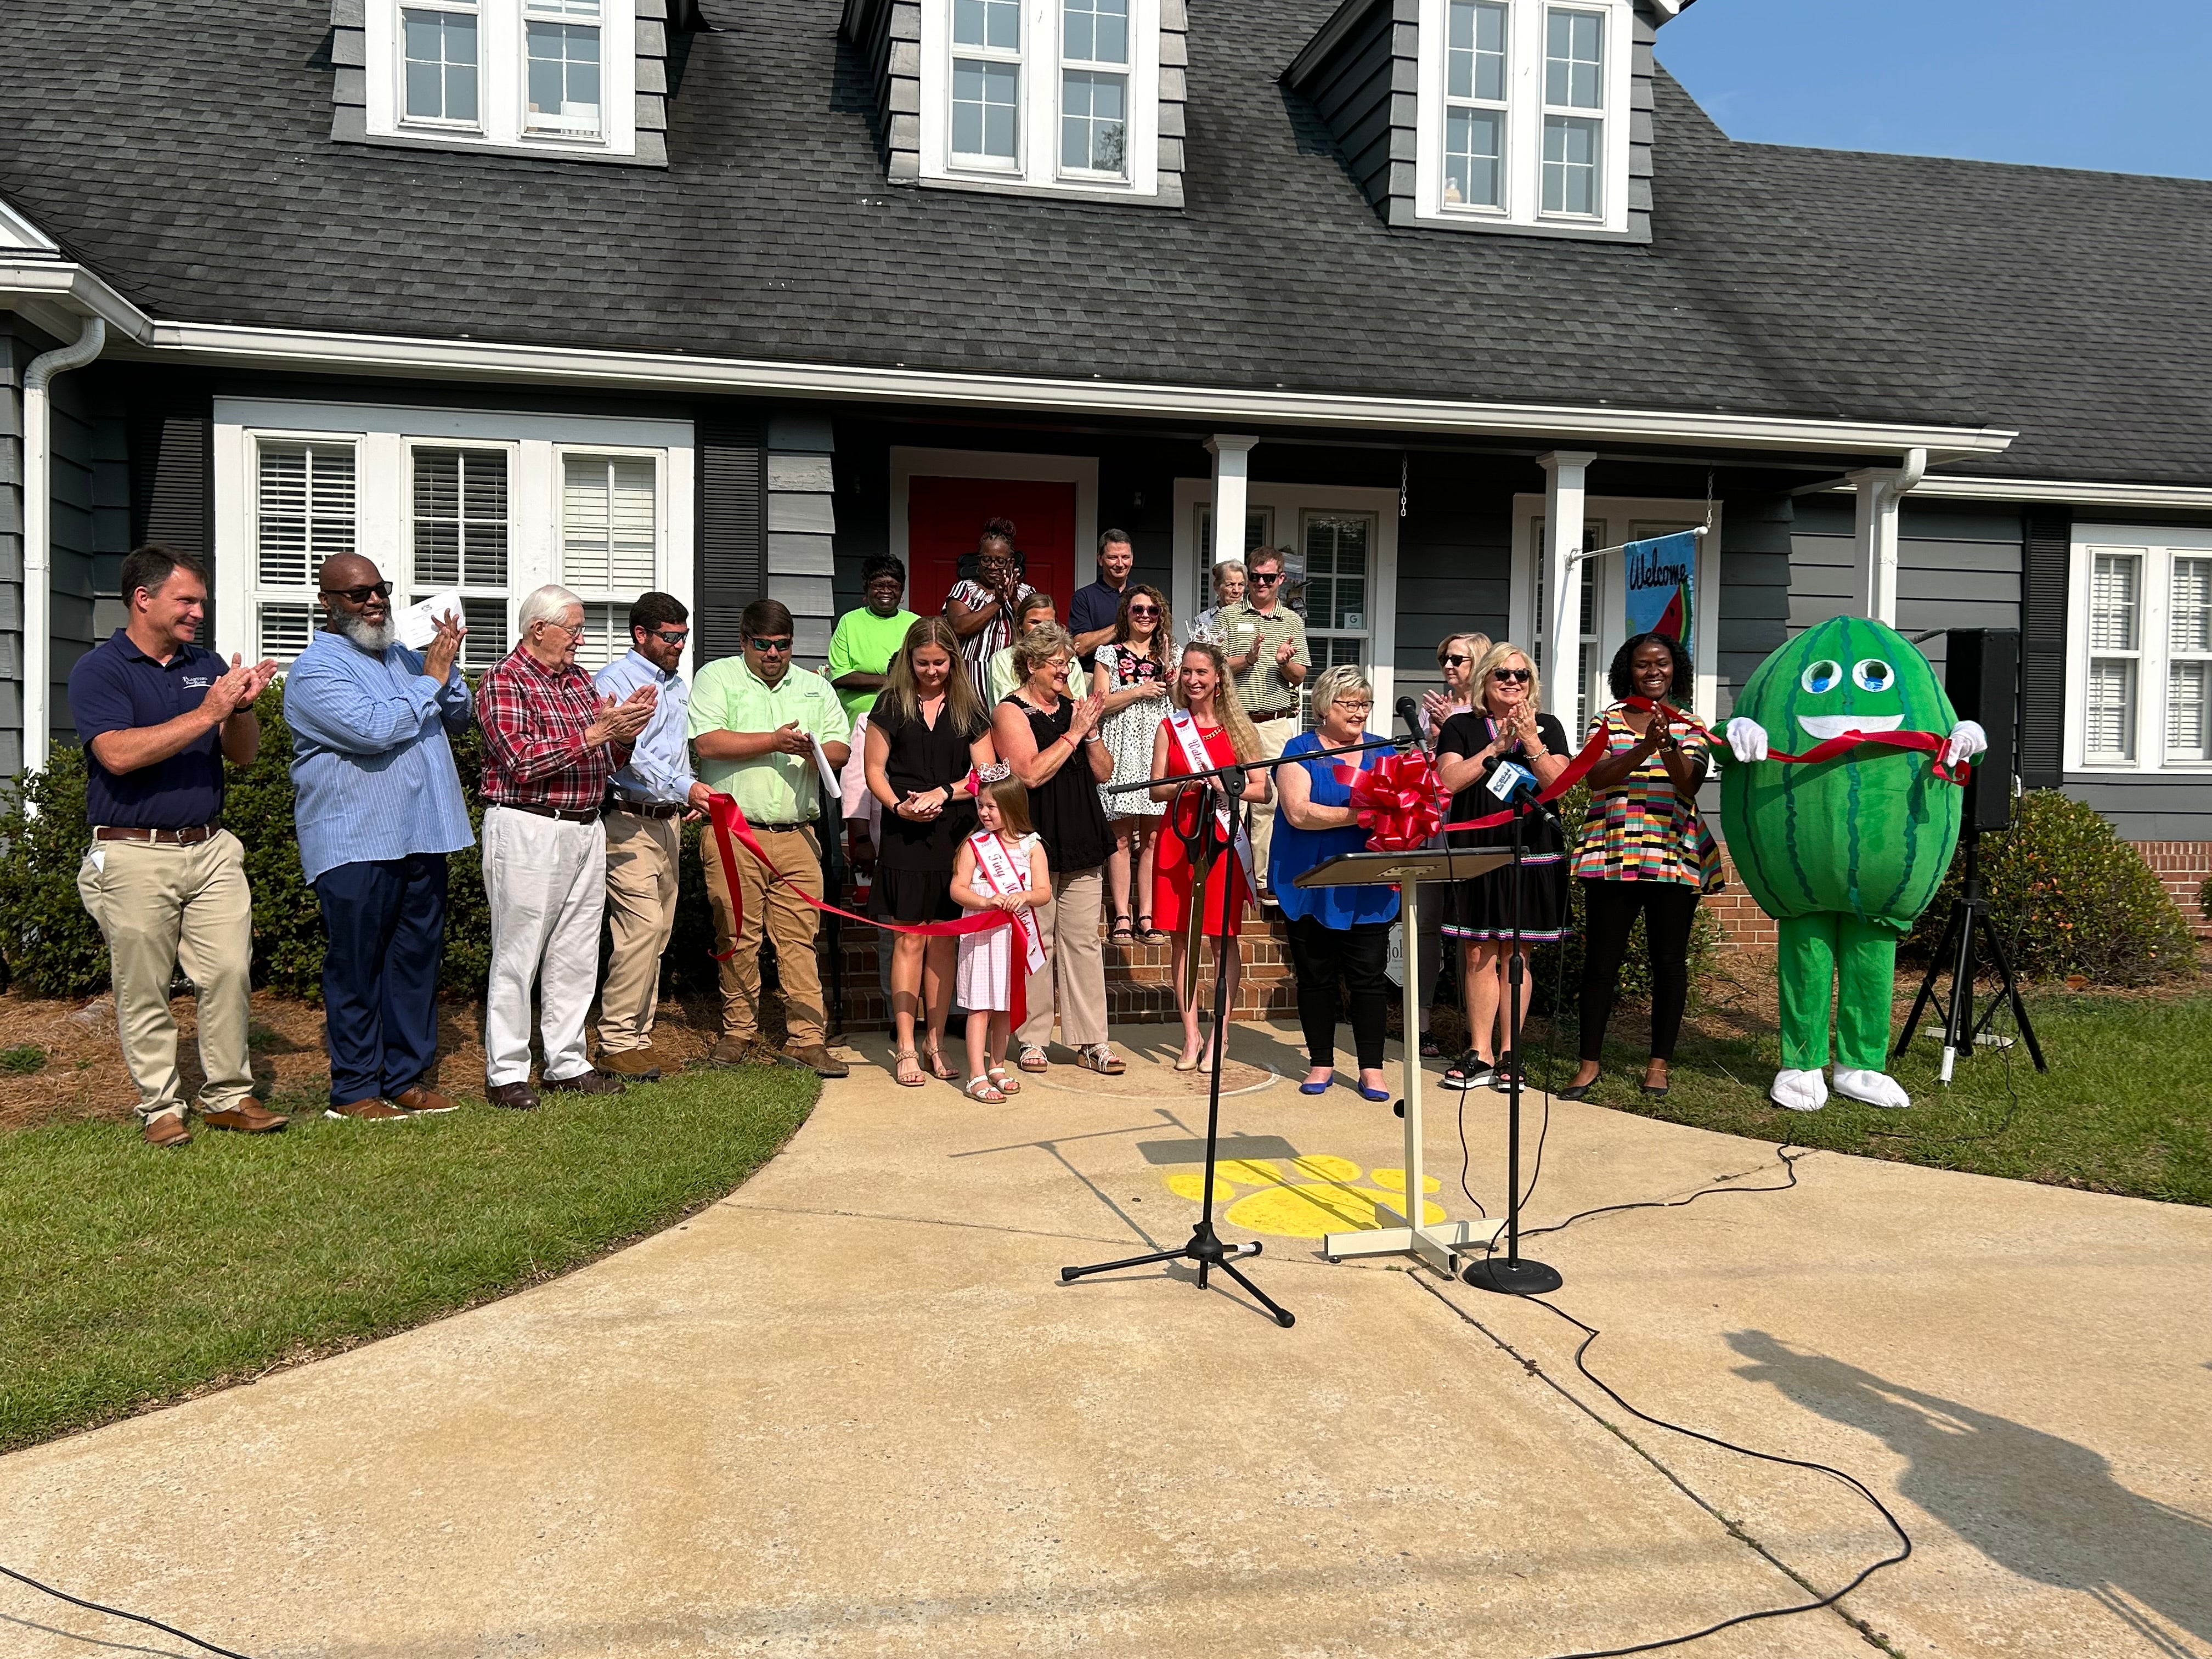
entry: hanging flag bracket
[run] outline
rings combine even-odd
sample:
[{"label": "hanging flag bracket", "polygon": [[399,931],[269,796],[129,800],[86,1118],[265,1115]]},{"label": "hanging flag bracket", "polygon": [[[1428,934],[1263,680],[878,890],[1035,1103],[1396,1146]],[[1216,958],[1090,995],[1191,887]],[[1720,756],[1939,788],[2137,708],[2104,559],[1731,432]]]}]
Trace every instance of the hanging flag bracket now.
[{"label": "hanging flag bracket", "polygon": [[[1568,562],[1571,568],[1581,562],[1624,551],[1631,544],[1626,543],[1586,551],[1578,550],[1571,551],[1568,556]],[[1691,526],[1687,533],[1701,538],[1709,533],[1710,526]],[[1640,540],[1650,540],[1654,538],[1644,538]]]}]

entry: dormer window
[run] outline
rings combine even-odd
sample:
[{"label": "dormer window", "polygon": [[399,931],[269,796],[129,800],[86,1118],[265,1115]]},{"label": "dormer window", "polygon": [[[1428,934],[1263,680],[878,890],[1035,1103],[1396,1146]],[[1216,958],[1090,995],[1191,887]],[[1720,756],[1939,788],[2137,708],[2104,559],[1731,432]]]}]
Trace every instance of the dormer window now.
[{"label": "dormer window", "polygon": [[1415,185],[1417,221],[1507,228],[1618,233],[1627,228],[1630,146],[1628,111],[1634,22],[1628,0],[1421,0],[1419,58],[1419,118]]},{"label": "dormer window", "polygon": [[635,0],[366,0],[365,134],[368,137],[614,159],[637,156],[636,100],[638,35]]},{"label": "dormer window", "polygon": [[1031,192],[1156,198],[1160,193],[1161,67],[1159,0],[923,0],[919,174],[923,180]]}]

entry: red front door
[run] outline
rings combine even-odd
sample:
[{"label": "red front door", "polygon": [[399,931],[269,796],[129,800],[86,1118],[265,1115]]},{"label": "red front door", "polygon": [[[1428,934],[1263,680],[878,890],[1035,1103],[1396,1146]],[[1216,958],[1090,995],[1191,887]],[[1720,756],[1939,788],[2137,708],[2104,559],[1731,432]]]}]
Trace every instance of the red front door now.
[{"label": "red front door", "polygon": [[1076,555],[1077,486],[1068,482],[915,476],[908,480],[909,606],[920,616],[939,614],[949,589],[958,579],[957,561],[975,551],[983,526],[992,518],[1009,519],[1016,526],[1016,545],[1025,557],[1025,581],[1054,598],[1057,613],[1064,622],[1074,586],[1095,579],[1095,571],[1085,571],[1078,580]]}]

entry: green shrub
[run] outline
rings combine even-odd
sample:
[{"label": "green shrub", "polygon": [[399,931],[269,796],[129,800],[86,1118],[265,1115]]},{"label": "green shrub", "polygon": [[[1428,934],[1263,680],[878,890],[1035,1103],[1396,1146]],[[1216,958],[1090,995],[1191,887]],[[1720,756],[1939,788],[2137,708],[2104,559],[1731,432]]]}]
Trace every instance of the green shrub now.
[{"label": "green shrub", "polygon": [[[1980,837],[1980,870],[1989,910],[2020,973],[2033,979],[2078,975],[2102,983],[2132,984],[2196,970],[2194,938],[2189,922],[2144,860],[2095,810],[2056,790],[2029,791],[2017,801],[2013,828]],[[1965,854],[1963,842],[1942,888],[1906,939],[1905,950],[1923,960],[1936,951],[1962,878]]]},{"label": "green shrub", "polygon": [[[1532,953],[1531,968],[1534,976],[1534,1006],[1541,1012],[1556,1012],[1571,1024],[1575,1019],[1584,963],[1586,924],[1582,883],[1570,879],[1570,933],[1560,944],[1540,947]],[[1697,1008],[1703,984],[1716,963],[1723,936],[1721,927],[1708,910],[1701,906],[1693,922],[1687,953],[1690,1007]],[[1619,981],[1618,1001],[1624,1006],[1648,1006],[1651,988],[1645,923],[1640,914],[1632,927]],[[1579,784],[1555,803],[1562,823],[1568,828],[1571,847],[1583,821],[1589,792]],[[1565,1004],[1554,1011],[1555,995]]]},{"label": "green shrub", "polygon": [[[89,841],[86,825],[84,760],[81,750],[58,746],[45,773],[18,776],[9,811],[0,817],[0,838],[10,853],[0,864],[0,955],[12,981],[41,995],[86,997],[106,988],[109,971],[105,944],[76,892],[76,873]],[[266,690],[256,707],[262,738],[255,761],[230,770],[223,822],[241,841],[252,898],[255,984],[311,1000],[318,999],[326,936],[316,897],[303,878],[295,825],[295,796],[289,770],[294,740],[282,714],[282,681]],[[451,854],[442,988],[448,994],[472,1001],[483,996],[489,963],[489,920],[477,845]],[[663,966],[664,988],[681,992],[713,987],[712,924],[698,861],[699,825],[688,823],[678,918]],[[452,743],[473,830],[481,836],[481,732],[473,726]]]}]

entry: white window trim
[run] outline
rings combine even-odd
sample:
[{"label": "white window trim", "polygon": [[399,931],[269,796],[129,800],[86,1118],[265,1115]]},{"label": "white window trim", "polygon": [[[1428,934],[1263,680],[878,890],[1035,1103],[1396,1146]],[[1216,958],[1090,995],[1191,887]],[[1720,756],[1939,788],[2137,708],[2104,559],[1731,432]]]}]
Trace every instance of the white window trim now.
[{"label": "white window trim", "polygon": [[[1718,718],[1717,642],[1720,623],[1721,507],[1715,503],[1711,530],[1699,544],[1692,642],[1695,669],[1692,714],[1709,725]],[[1517,494],[1513,500],[1508,635],[1516,644],[1533,645],[1538,629],[1534,613],[1538,562],[1543,550],[1535,528],[1546,516],[1546,497],[1540,494]],[[1615,545],[1627,539],[1631,522],[1655,520],[1694,526],[1705,521],[1706,505],[1702,500],[1679,498],[1632,498],[1590,495],[1585,499],[1584,522],[1603,524],[1606,540],[1599,545]],[[1595,674],[1600,689],[1612,659],[1626,637],[1621,556],[1614,552],[1589,562],[1595,575],[1593,612],[1596,624]],[[1593,710],[1608,705],[1611,696],[1593,692]],[[1570,738],[1579,744],[1583,733],[1569,732]]]},{"label": "white window trim", "polygon": [[[2212,763],[2166,758],[2167,677],[2170,650],[2168,608],[2173,558],[2212,556],[2212,528],[2076,523],[2073,529],[2069,562],[2067,670],[2064,721],[2064,772],[2118,776],[2170,775],[2201,778],[2212,774]],[[2091,580],[2095,550],[2101,549],[2140,553],[2143,557],[2140,603],[2136,760],[2088,760],[2086,749],[2087,686],[2091,655],[2089,621]]]},{"label": "white window trim", "polygon": [[[442,9],[434,0],[365,0],[366,125],[370,137],[417,138],[447,144],[542,152],[629,155],[636,154],[636,0],[602,0],[600,57],[602,133],[595,137],[526,131],[526,55],[523,0],[478,0],[454,9],[474,10],[478,19],[478,123],[472,125],[405,118],[401,15],[402,9]],[[540,20],[588,23],[589,19],[552,19]]]},{"label": "white window trim", "polygon": [[[410,451],[417,445],[505,447],[509,451],[507,607],[508,640],[519,638],[514,613],[520,599],[538,586],[560,580],[561,455],[568,452],[653,456],[658,464],[656,586],[695,610],[694,434],[690,422],[221,398],[214,404],[214,500],[217,651],[252,653],[258,587],[254,556],[257,445],[264,437],[356,446],[356,550],[395,584],[395,600],[413,589]],[[629,601],[636,595],[579,592],[588,602]]]},{"label": "white window trim", "polygon": [[[1505,207],[1502,210],[1443,201],[1449,0],[1420,0],[1417,76],[1415,216],[1425,223],[1626,233],[1628,227],[1629,163],[1635,18],[1629,0],[1508,0]],[[1596,114],[1604,121],[1601,216],[1541,212],[1546,15],[1554,7],[1604,15],[1605,105]]]},{"label": "white window trim", "polygon": [[[1376,699],[1371,722],[1379,732],[1387,729],[1394,699],[1398,582],[1399,492],[1395,489],[1358,487],[1315,487],[1254,481],[1247,485],[1247,508],[1269,508],[1279,538],[1284,526],[1308,510],[1368,513],[1376,518],[1376,557],[1369,586],[1370,644],[1369,675]],[[1212,480],[1206,477],[1184,477],[1176,480],[1171,596],[1170,601],[1176,631],[1179,638],[1189,623],[1186,596],[1194,592],[1201,566],[1195,530],[1199,507],[1210,507],[1213,497]]]},{"label": "white window trim", "polygon": [[[954,158],[951,152],[951,0],[921,0],[920,171],[924,180],[1058,195],[1116,198],[1157,197],[1158,191],[1160,55],[1160,0],[1131,0],[1127,103],[1127,178],[1120,180],[1105,174],[1061,169],[1059,161],[1063,13],[1060,0],[1023,0],[1017,166]],[[983,52],[977,55],[1004,61],[1004,53]]]}]

